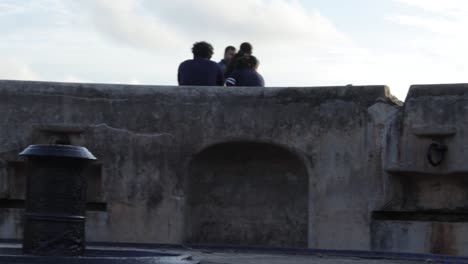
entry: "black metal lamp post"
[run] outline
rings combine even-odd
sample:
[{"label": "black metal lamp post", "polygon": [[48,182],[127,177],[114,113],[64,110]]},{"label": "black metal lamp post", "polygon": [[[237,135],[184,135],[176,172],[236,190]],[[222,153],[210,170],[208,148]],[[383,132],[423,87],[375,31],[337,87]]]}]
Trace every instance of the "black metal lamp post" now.
[{"label": "black metal lamp post", "polygon": [[86,148],[82,147],[66,145],[31,145],[19,154],[28,158],[26,202],[26,208],[24,221],[23,252],[27,254],[46,256],[83,256],[85,248],[85,221],[86,199],[86,177],[81,173],[89,161],[97,159]]}]

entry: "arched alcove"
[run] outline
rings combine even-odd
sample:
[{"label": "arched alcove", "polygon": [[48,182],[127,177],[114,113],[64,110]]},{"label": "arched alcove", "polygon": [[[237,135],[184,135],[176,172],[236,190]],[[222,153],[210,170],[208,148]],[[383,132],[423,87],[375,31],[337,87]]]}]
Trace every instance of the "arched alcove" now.
[{"label": "arched alcove", "polygon": [[272,144],[249,142],[231,142],[212,146],[198,153],[191,162],[188,184],[189,190],[187,221],[188,226],[187,243],[199,244],[287,247],[307,247],[308,221],[308,178],[306,169],[302,161],[294,154],[284,148]]}]

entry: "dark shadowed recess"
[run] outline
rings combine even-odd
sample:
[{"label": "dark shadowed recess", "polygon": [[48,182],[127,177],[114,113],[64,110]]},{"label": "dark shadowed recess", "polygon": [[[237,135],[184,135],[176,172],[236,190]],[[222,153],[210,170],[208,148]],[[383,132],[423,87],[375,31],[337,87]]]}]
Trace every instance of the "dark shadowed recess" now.
[{"label": "dark shadowed recess", "polygon": [[193,244],[289,247],[300,248],[307,247],[308,220],[308,177],[306,169],[303,163],[296,155],[284,148],[272,144],[251,142],[231,142],[211,146],[197,154],[193,159],[190,167],[189,184],[189,207],[187,215],[188,228],[187,233],[187,242]]}]

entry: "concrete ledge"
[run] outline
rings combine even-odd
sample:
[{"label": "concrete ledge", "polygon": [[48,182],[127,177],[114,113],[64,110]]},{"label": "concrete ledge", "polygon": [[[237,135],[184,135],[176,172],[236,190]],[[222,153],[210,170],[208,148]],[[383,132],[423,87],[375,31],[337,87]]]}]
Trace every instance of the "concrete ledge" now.
[{"label": "concrete ledge", "polygon": [[421,97],[426,96],[460,96],[464,95],[468,93],[468,83],[461,83],[457,84],[440,84],[418,85],[413,85],[411,86],[407,96],[407,100],[413,98]]},{"label": "concrete ledge", "polygon": [[234,88],[220,87],[159,86],[141,85],[105,84],[48,82],[30,81],[0,80],[0,94],[29,94],[74,96],[78,97],[98,99],[129,99],[137,97],[167,96],[173,98],[177,97],[179,100],[202,101],[212,101],[214,97],[219,100],[226,98],[247,98],[247,97],[273,100],[279,103],[299,103],[303,102],[310,103],[319,103],[329,100],[336,100],[351,101],[366,105],[372,105],[377,100],[394,104],[399,104],[397,99],[391,95],[389,88],[383,85],[359,86],[340,86],[318,87],[279,87],[271,88],[249,87],[238,87]]}]

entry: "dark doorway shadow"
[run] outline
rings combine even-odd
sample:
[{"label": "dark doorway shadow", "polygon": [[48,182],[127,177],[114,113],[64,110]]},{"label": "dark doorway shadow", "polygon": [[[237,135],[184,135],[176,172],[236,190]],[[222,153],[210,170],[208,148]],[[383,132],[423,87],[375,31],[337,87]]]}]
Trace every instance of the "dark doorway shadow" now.
[{"label": "dark doorway shadow", "polygon": [[212,146],[198,153],[191,162],[189,180],[189,206],[187,216],[188,229],[187,243],[200,244],[286,247],[307,248],[308,220],[308,177],[306,169],[303,163],[296,155],[282,147],[270,144],[250,142],[231,142]]}]

